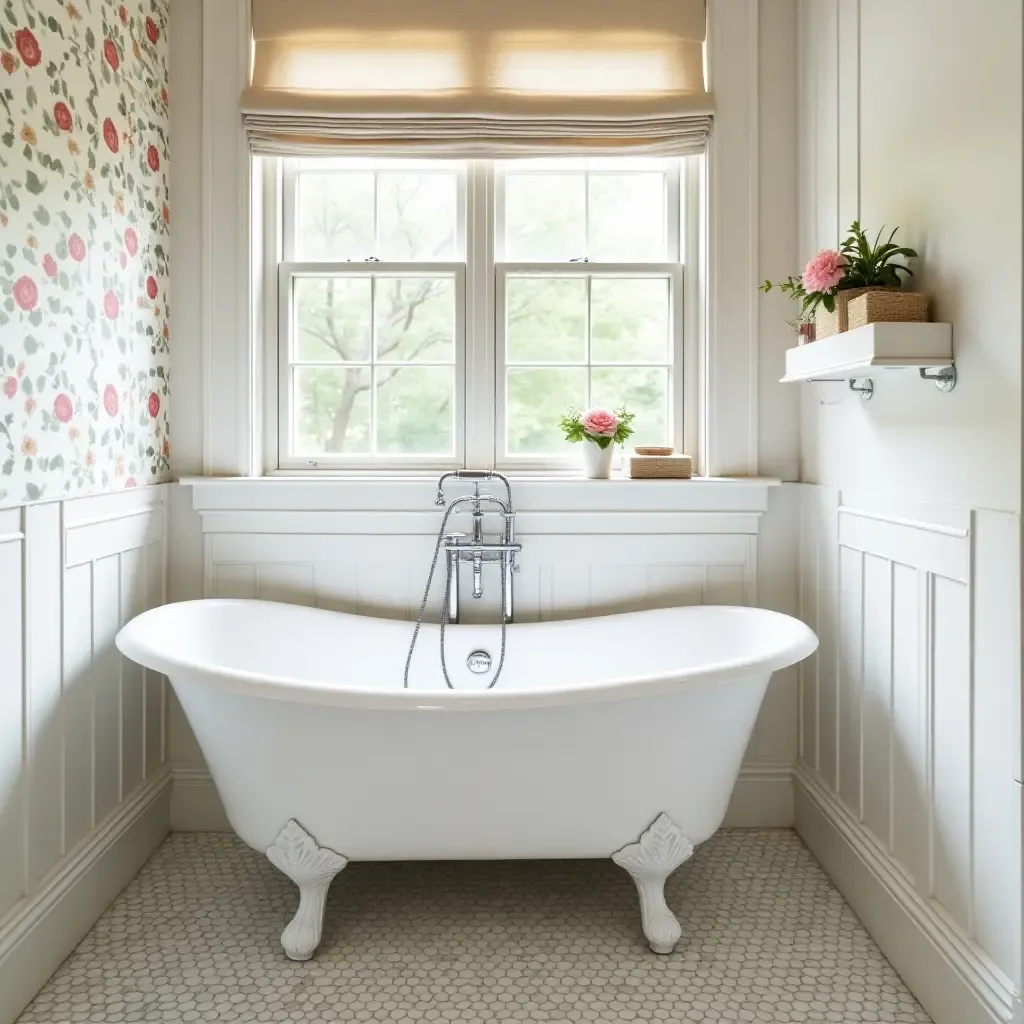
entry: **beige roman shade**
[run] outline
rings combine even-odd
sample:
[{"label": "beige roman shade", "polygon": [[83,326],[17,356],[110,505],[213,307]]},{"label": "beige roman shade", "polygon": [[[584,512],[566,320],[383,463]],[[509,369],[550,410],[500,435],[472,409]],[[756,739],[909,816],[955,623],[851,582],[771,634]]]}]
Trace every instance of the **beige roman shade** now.
[{"label": "beige roman shade", "polygon": [[332,150],[488,156],[596,152],[682,154],[703,150],[712,110],[704,85],[705,0],[252,0],[253,58],[251,82],[242,99],[244,122],[254,152],[296,154]]}]

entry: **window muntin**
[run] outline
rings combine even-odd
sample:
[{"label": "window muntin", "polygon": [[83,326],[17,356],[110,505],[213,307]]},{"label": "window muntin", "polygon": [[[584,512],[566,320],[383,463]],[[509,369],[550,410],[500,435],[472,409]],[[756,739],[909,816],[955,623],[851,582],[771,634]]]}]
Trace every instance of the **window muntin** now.
[{"label": "window muntin", "polygon": [[636,413],[634,443],[662,443],[673,435],[674,307],[679,290],[678,268],[655,264],[641,272],[619,265],[589,264],[584,272],[577,264],[566,270],[517,264],[499,268],[500,330],[499,373],[504,379],[504,425],[499,427],[505,459],[563,455],[566,447],[557,423],[568,405],[583,408],[599,405],[615,408],[626,405]]},{"label": "window muntin", "polygon": [[308,459],[323,456],[432,456],[453,459],[456,453],[456,356],[460,346],[457,310],[461,297],[461,268],[425,273],[366,272],[364,264],[349,274],[324,273],[307,265],[290,270],[287,279],[291,324],[287,357],[288,392],[285,405],[291,412],[289,452]]},{"label": "window muntin", "polygon": [[507,468],[542,469],[572,464],[577,453],[561,438],[557,421],[568,405],[628,405],[637,412],[635,441],[681,443],[682,343],[680,240],[680,161],[610,159],[483,162],[336,160],[283,160],[282,259],[279,265],[278,468],[445,467],[465,464],[466,436],[471,437],[471,461]]},{"label": "window muntin", "polygon": [[501,259],[518,262],[582,260],[614,262],[664,262],[676,258],[677,232],[670,227],[670,204],[678,211],[678,161],[592,159],[556,162],[548,160],[506,162],[501,165],[500,196],[504,214],[499,219],[498,253]]},{"label": "window muntin", "polygon": [[339,261],[375,259],[382,261],[432,262],[459,259],[463,252],[460,231],[464,165],[389,161],[385,164],[356,160],[316,160],[291,161],[287,186],[296,211],[286,242],[292,242],[295,259],[311,261]]}]

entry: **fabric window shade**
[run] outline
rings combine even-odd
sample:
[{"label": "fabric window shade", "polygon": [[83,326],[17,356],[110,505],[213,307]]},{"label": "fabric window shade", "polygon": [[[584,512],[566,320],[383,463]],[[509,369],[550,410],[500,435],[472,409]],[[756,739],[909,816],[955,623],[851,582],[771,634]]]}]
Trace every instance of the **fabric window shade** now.
[{"label": "fabric window shade", "polygon": [[704,86],[703,55],[706,17],[704,0],[383,0],[252,0],[253,52],[252,79],[241,100],[245,125],[254,152],[296,154],[346,150],[415,155],[479,156],[610,153],[686,154],[704,149],[712,105]]}]

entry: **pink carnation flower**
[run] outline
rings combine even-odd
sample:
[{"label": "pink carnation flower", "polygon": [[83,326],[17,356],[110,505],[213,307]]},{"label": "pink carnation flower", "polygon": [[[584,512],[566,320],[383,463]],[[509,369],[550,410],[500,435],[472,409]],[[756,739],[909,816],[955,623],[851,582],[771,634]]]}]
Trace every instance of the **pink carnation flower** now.
[{"label": "pink carnation flower", "polygon": [[803,276],[803,284],[806,292],[828,292],[843,279],[845,271],[846,261],[845,257],[835,250],[825,249],[818,253],[807,263]]},{"label": "pink carnation flower", "polygon": [[581,419],[582,425],[586,433],[596,436],[613,437],[619,425],[619,418],[609,410],[601,408],[593,408],[583,413]]}]

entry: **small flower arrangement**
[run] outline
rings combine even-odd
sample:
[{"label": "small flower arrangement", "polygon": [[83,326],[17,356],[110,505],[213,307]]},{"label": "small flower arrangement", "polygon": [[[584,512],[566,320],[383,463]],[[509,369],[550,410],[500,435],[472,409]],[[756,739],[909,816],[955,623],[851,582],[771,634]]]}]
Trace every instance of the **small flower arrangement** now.
[{"label": "small flower arrangement", "polygon": [[623,444],[633,433],[632,423],[636,415],[623,407],[613,411],[598,407],[584,411],[572,408],[561,418],[560,425],[568,442],[577,443],[586,440],[592,441],[602,449],[606,449],[610,444]]},{"label": "small flower arrangement", "polygon": [[826,249],[819,252],[808,262],[800,280],[791,276],[781,282],[765,281],[759,288],[766,293],[774,287],[801,303],[800,321],[808,320],[820,304],[830,313],[834,311],[837,291],[855,288],[899,288],[902,283],[900,272],[912,277],[912,270],[902,263],[892,262],[897,258],[919,258],[915,249],[894,245],[893,240],[898,228],[894,229],[885,243],[881,243],[883,229],[879,231],[874,243],[870,243],[859,222],[854,220],[849,234],[838,250]]}]

